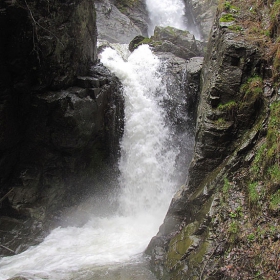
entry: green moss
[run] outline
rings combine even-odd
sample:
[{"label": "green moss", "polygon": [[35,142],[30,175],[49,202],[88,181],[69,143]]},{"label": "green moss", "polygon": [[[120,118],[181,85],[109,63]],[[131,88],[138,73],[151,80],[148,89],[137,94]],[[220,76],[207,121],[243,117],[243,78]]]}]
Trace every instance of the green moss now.
[{"label": "green moss", "polygon": [[250,233],[249,235],[248,233],[247,239],[250,243],[251,242],[255,241],[256,238],[254,233]]},{"label": "green moss", "polygon": [[192,257],[190,261],[190,264],[194,267],[198,267],[200,263],[201,264],[209,246],[209,243],[206,241],[204,241],[199,247],[198,249]]},{"label": "green moss", "polygon": [[276,29],[277,31],[277,28],[279,25],[280,6],[280,0],[276,0],[273,4],[273,5],[270,10],[270,17],[271,25],[271,29]]},{"label": "green moss", "polygon": [[272,195],[271,194],[270,203],[270,209],[273,210],[279,210],[280,208],[280,190],[277,191],[277,192]]},{"label": "green moss", "polygon": [[139,46],[145,44],[147,44],[153,47],[159,46],[163,44],[162,43],[161,41],[154,41],[153,38],[146,38],[144,39],[138,43],[134,45],[134,49],[135,49]]},{"label": "green moss", "polygon": [[229,180],[226,178],[224,178],[224,184],[222,190],[223,194],[227,195],[229,190],[230,190],[231,185],[230,184]]},{"label": "green moss", "polygon": [[234,101],[229,101],[228,103],[224,104],[219,104],[218,107],[219,110],[228,112],[236,109],[237,107],[237,103]]},{"label": "green moss", "polygon": [[238,25],[232,25],[228,27],[230,30],[235,31],[242,31],[243,30],[242,26]]},{"label": "green moss", "polygon": [[170,243],[167,255],[167,264],[170,269],[176,265],[181,259],[184,254],[186,253],[189,248],[196,240],[195,236],[191,236],[198,227],[198,223],[192,223],[188,225],[182,230],[182,232],[175,236],[170,242]]},{"label": "green moss", "polygon": [[228,231],[229,233],[236,234],[238,231],[238,223],[235,221],[234,221],[230,223]]},{"label": "green moss", "polygon": [[263,143],[259,148],[256,153],[255,157],[251,166],[251,171],[255,177],[259,175],[261,171],[262,167],[263,160],[265,159],[265,154],[267,150],[266,149],[266,143]]},{"label": "green moss", "polygon": [[268,124],[267,137],[268,155],[269,163],[273,164],[277,161],[279,161],[280,141],[280,101],[279,101],[272,103],[270,107],[270,116]]},{"label": "green moss", "polygon": [[237,13],[240,9],[236,6],[232,5],[230,1],[225,1],[224,4],[224,10],[228,12],[232,12]]},{"label": "green moss", "polygon": [[280,184],[280,169],[278,164],[276,164],[272,165],[272,166],[268,168],[268,172],[270,176],[270,180],[274,183],[276,184]]},{"label": "green moss", "polygon": [[232,14],[228,13],[223,15],[222,16],[219,20],[221,22],[231,22],[235,20],[234,16]]},{"label": "green moss", "polygon": [[250,183],[248,187],[249,195],[249,199],[251,203],[256,203],[259,199],[260,197],[257,189],[258,183],[256,182],[252,183]]},{"label": "green moss", "polygon": [[262,97],[263,89],[263,82],[262,78],[258,76],[254,76],[254,77],[248,79],[246,83],[241,86],[240,90],[243,95],[244,102],[245,101],[254,101],[261,98]]},{"label": "green moss", "polygon": [[234,118],[235,114],[238,109],[238,105],[236,101],[230,101],[227,103],[223,104],[219,104],[217,108],[219,110],[225,113],[227,118],[230,120],[232,120]]},{"label": "green moss", "polygon": [[118,9],[123,13],[126,13],[129,8],[132,8],[136,6],[139,2],[139,0],[117,0],[115,4]]}]

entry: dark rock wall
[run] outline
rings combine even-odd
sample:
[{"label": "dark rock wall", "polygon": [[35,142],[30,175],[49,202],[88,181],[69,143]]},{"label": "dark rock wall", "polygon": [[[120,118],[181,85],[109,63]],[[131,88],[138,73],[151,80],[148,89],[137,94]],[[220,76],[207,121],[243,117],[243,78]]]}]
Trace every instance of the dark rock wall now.
[{"label": "dark rock wall", "polygon": [[[3,242],[14,252],[20,243],[31,242],[34,238],[28,231],[36,224],[36,233],[48,228],[49,220],[59,219],[60,214],[59,209],[78,203],[84,196],[98,191],[100,181],[108,182],[117,171],[112,170],[113,162],[117,160],[119,149],[119,140],[122,134],[123,120],[123,101],[118,80],[96,61],[96,42],[97,34],[94,4],[92,0],[54,1],[20,1],[0,3],[0,21],[0,184],[0,224],[8,230],[2,237]],[[20,240],[18,233],[28,238]],[[2,248],[1,254],[10,253]]]},{"label": "dark rock wall", "polygon": [[[188,182],[174,196],[163,224],[160,228],[157,236],[152,239],[146,251],[151,258],[151,264],[159,279],[242,279],[254,277],[260,268],[269,279],[279,275],[279,271],[269,260],[269,256],[258,257],[267,244],[262,234],[257,233],[261,226],[268,228],[279,222],[279,199],[276,205],[272,203],[279,192],[279,180],[272,176],[269,170],[278,169],[276,150],[266,147],[272,145],[270,133],[278,135],[277,131],[269,132],[270,122],[276,116],[270,116],[269,102],[272,108],[279,108],[279,98],[276,93],[279,80],[272,86],[271,81],[276,78],[271,75],[273,67],[267,65],[277,58],[263,57],[264,46],[259,44],[259,35],[248,38],[248,32],[237,32],[221,19],[223,9],[220,8],[209,38],[208,51],[204,60],[201,78],[201,88],[197,116],[194,156],[189,172]],[[275,238],[267,243],[276,248],[280,240]],[[275,46],[274,38],[267,39],[268,47]],[[243,1],[234,1],[243,8]],[[271,254],[277,256],[278,249]],[[252,187],[256,194],[253,198]],[[279,233],[279,226],[274,231]],[[247,259],[249,251],[252,255]],[[249,242],[248,236],[253,236]],[[264,3],[263,10],[267,11]]]},{"label": "dark rock wall", "polygon": [[196,137],[195,154],[190,171],[190,175],[189,188],[194,188],[199,185],[202,179],[201,174],[206,175],[217,167],[224,159],[228,155],[236,148],[238,138],[247,130],[251,127],[255,120],[257,107],[256,100],[252,100],[252,104],[248,104],[247,110],[243,110],[237,113],[238,108],[234,108],[242,97],[242,95],[239,90],[241,85],[247,81],[250,77],[261,73],[261,65],[260,54],[257,48],[242,38],[238,38],[238,35],[227,31],[220,27],[217,21],[218,29],[213,31],[206,56],[201,79],[203,84],[200,96],[200,102],[198,110],[198,115],[196,127]]}]

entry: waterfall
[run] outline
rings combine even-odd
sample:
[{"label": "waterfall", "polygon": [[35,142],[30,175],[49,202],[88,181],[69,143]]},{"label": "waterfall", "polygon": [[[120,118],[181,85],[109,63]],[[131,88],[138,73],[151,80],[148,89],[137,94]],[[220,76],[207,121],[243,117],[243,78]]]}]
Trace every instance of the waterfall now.
[{"label": "waterfall", "polygon": [[[178,183],[173,180],[175,172],[175,162],[178,151],[176,147],[172,147],[172,135],[165,123],[165,112],[161,105],[162,100],[166,97],[166,89],[162,82],[161,76],[159,71],[162,66],[160,61],[151,51],[146,44],[136,49],[126,61],[115,51],[108,48],[102,54],[101,61],[122,81],[125,100],[125,127],[124,134],[121,144],[121,158],[119,164],[121,175],[118,182],[111,183],[120,185],[120,192],[118,196],[119,210],[113,215],[104,217],[94,214],[83,227],[60,227],[52,231],[48,237],[40,244],[18,255],[4,258],[0,262],[0,280],[4,280],[17,274],[31,279],[115,279],[108,276],[109,267],[122,263],[128,263],[144,251],[151,238],[156,234],[169,206],[174,190]],[[100,269],[107,271],[95,278]],[[87,278],[83,275],[90,272],[92,274]]]},{"label": "waterfall", "polygon": [[187,29],[185,18],[185,5],[183,0],[146,0],[146,4],[150,19],[151,23],[149,27],[149,36],[153,34],[155,26],[171,26],[183,30]]},{"label": "waterfall", "polygon": [[124,62],[113,49],[106,49],[102,55],[102,63],[120,78],[124,86],[125,106],[125,125],[124,136],[121,144],[122,154],[119,166],[121,172],[120,183],[122,187],[120,199],[123,213],[139,213],[150,209],[162,211],[167,209],[161,209],[163,202],[168,201],[175,183],[170,180],[171,176],[174,172],[176,153],[176,149],[170,145],[171,139],[169,130],[165,123],[165,113],[162,107],[158,106],[166,94],[166,89],[162,82],[159,72],[160,62],[158,58],[154,56],[147,45],[144,45],[139,48],[129,57],[128,62]]},{"label": "waterfall", "polygon": [[[188,22],[185,14],[186,10],[186,6],[185,5],[184,0],[146,0],[146,6],[149,13],[150,23],[148,30],[149,37],[153,35],[155,26],[160,26],[164,27],[171,26],[183,30],[187,30],[194,35],[197,40],[201,40],[201,36],[198,27],[194,26],[194,22]],[[192,13],[189,13],[190,18]]]}]

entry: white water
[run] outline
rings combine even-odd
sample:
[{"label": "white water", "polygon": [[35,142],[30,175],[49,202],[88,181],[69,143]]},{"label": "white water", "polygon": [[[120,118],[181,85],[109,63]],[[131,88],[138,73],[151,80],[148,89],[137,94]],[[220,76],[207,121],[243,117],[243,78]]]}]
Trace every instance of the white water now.
[{"label": "white water", "polygon": [[149,27],[149,36],[153,34],[155,26],[162,26],[164,27],[171,26],[179,29],[186,30],[187,28],[185,21],[185,5],[183,0],[146,0],[147,9],[149,13],[151,24]]},{"label": "white water", "polygon": [[161,84],[161,79],[159,73],[160,62],[152,53],[147,45],[143,45],[133,52],[126,63],[113,49],[106,49],[102,55],[102,62],[118,76],[124,86],[125,106],[125,130],[121,145],[122,153],[119,166],[121,173],[119,181],[121,189],[119,196],[120,209],[115,215],[107,217],[96,217],[95,213],[83,227],[75,227],[57,228],[39,245],[29,249],[17,256],[3,258],[0,262],[0,279],[4,280],[17,274],[22,275],[27,275],[28,279],[87,279],[74,277],[75,273],[92,270],[110,265],[127,262],[144,251],[152,236],[156,234],[168,208],[176,183],[170,179],[174,172],[175,160],[177,151],[168,144],[172,141],[169,131],[164,122],[165,113],[159,104],[165,93],[165,89]]}]

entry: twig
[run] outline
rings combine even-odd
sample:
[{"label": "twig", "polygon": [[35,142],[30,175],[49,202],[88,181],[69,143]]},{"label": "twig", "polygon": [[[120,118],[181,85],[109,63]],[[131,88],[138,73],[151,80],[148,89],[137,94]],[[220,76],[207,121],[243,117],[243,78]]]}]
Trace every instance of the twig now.
[{"label": "twig", "polygon": [[0,200],[0,202],[1,204],[3,200],[4,202],[4,199],[15,189],[14,188],[10,189]]},{"label": "twig", "polygon": [[5,246],[0,244],[0,248],[1,246],[2,248],[7,250],[8,251],[14,253],[12,254],[16,254],[15,251],[14,251],[11,249]]}]

